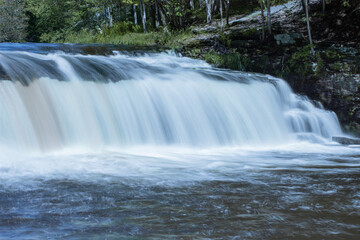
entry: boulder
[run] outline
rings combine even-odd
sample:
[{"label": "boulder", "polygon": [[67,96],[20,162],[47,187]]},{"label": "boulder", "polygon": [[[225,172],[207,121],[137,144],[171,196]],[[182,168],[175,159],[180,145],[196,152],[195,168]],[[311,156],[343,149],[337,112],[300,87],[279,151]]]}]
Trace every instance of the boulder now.
[{"label": "boulder", "polygon": [[294,44],[295,42],[295,40],[291,38],[292,37],[288,34],[278,34],[274,36],[274,38],[276,41],[277,45],[283,45]]},{"label": "boulder", "polygon": [[341,144],[346,145],[359,145],[360,143],[360,138],[356,138],[342,137],[332,137],[332,140]]}]

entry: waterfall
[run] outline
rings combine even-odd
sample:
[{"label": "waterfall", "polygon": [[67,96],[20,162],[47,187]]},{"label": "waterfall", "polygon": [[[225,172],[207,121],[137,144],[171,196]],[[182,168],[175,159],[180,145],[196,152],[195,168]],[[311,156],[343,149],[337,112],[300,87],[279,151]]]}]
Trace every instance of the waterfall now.
[{"label": "waterfall", "polygon": [[23,151],[30,150],[48,151],[74,147],[84,147],[88,149],[100,149],[108,147],[123,148],[137,146],[181,146],[199,148],[226,146],[263,145],[279,144],[306,139],[328,140],[334,135],[342,134],[336,115],[303,97],[294,94],[284,81],[270,76],[215,69],[202,61],[165,54],[137,55],[126,55],[118,53],[112,56],[95,56],[75,54],[55,53],[42,54],[19,51],[0,51],[0,144]]}]

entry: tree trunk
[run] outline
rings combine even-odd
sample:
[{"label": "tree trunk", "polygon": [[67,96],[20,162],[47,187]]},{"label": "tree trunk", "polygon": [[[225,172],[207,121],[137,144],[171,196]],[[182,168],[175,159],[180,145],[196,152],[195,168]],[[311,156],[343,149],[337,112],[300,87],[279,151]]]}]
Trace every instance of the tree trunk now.
[{"label": "tree trunk", "polygon": [[265,21],[264,8],[264,4],[263,0],[260,0],[261,10],[261,16],[262,30],[261,41],[265,41]]},{"label": "tree trunk", "polygon": [[221,31],[223,31],[223,7],[222,9],[223,3],[222,4],[223,0],[219,0],[219,8],[221,20],[220,23]]},{"label": "tree trunk", "polygon": [[217,10],[217,4],[216,0],[211,0],[212,12],[213,13],[215,13]]},{"label": "tree trunk", "polygon": [[228,27],[229,25],[229,14],[230,4],[230,0],[224,0],[224,4],[227,6],[225,6],[226,10],[226,23]]},{"label": "tree trunk", "polygon": [[158,0],[156,1],[160,1],[159,8],[160,16],[162,24],[164,28],[164,31],[167,32],[168,32],[166,17],[165,13],[165,9],[164,9],[162,4],[161,1],[162,0]]},{"label": "tree trunk", "polygon": [[322,13],[325,14],[325,4],[326,6],[325,0],[322,0]]},{"label": "tree trunk", "polygon": [[107,7],[107,11],[109,23],[109,27],[112,27],[113,25],[113,20],[112,11],[111,7]]},{"label": "tree trunk", "polygon": [[271,0],[267,0],[267,21],[268,33],[269,37],[270,37],[272,33],[271,28]]},{"label": "tree trunk", "polygon": [[134,17],[134,24],[137,25],[138,25],[137,14],[136,6],[134,3],[133,7]]},{"label": "tree trunk", "polygon": [[[179,19],[179,23],[180,27],[183,27],[183,22],[182,17],[180,14]],[[180,12],[181,14],[183,12],[182,2],[183,1],[179,0]]]},{"label": "tree trunk", "polygon": [[[304,8],[306,8],[305,4],[305,0],[300,0],[303,8],[304,14],[306,14],[306,9]],[[308,6],[309,3],[309,0],[306,0]],[[309,7],[308,8],[309,10]]]},{"label": "tree trunk", "polygon": [[307,28],[309,39],[310,46],[313,57],[315,55],[315,51],[314,51],[312,39],[311,35],[311,31],[309,21],[308,7],[308,3],[307,0],[304,1],[305,10],[306,18]]},{"label": "tree trunk", "polygon": [[[203,5],[203,0],[199,0],[199,5],[201,9]],[[207,0],[205,0],[205,1],[206,1]]]},{"label": "tree trunk", "polygon": [[155,1],[155,23],[156,29],[158,29],[160,25],[159,20],[159,14],[158,3],[159,2]]},{"label": "tree trunk", "polygon": [[212,9],[212,5],[211,7],[212,0],[205,0],[206,2],[207,18],[207,23],[211,23],[212,19],[211,15]]},{"label": "tree trunk", "polygon": [[195,8],[194,1],[195,0],[190,0],[190,8],[193,9]]},{"label": "tree trunk", "polygon": [[143,28],[144,33],[148,32],[147,31],[146,24],[146,14],[144,0],[139,0],[139,4],[140,8],[141,16]]}]

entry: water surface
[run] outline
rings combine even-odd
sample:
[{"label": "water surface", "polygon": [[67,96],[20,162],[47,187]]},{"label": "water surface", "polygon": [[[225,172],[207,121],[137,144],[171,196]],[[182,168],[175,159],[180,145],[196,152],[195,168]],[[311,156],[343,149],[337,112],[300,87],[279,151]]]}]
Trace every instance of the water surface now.
[{"label": "water surface", "polygon": [[322,108],[321,104],[295,94],[283,80],[264,75],[216,69],[204,62],[168,54],[118,52],[105,46],[109,54],[89,55],[80,48],[66,45],[0,44],[0,157],[0,239],[212,239],[358,239],[360,235],[360,146],[342,146],[331,141],[332,136],[344,136],[335,114]]}]

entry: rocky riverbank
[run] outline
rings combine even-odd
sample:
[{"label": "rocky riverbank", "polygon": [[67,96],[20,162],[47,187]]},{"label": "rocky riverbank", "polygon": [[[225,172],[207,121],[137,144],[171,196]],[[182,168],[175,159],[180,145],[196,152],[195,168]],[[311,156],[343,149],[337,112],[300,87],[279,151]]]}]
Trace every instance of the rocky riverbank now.
[{"label": "rocky riverbank", "polygon": [[321,102],[325,108],[330,109],[336,112],[346,132],[360,136],[360,4],[355,1],[347,1],[348,6],[341,1],[333,1],[327,5],[324,14],[319,0],[310,1],[310,16],[311,28],[316,51],[315,56],[311,54],[303,11],[298,1],[293,1],[281,6],[272,8],[272,34],[268,36],[266,41],[261,41],[261,17],[259,11],[247,16],[241,16],[232,19],[229,27],[220,32],[216,22],[211,25],[207,25],[191,29],[198,34],[198,37],[187,40],[179,50],[183,55],[203,59],[219,67],[269,74],[285,79],[297,93],[306,95],[313,99]]}]

